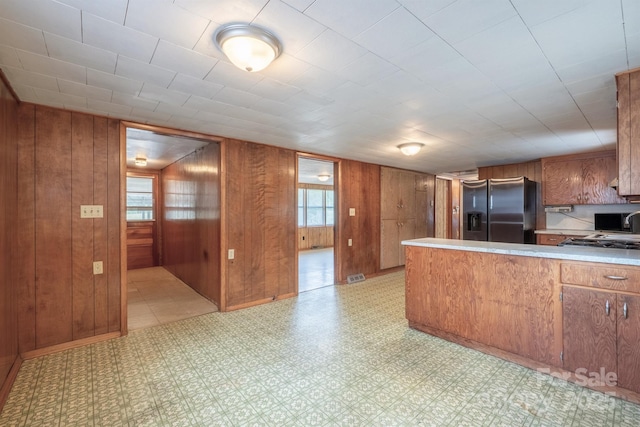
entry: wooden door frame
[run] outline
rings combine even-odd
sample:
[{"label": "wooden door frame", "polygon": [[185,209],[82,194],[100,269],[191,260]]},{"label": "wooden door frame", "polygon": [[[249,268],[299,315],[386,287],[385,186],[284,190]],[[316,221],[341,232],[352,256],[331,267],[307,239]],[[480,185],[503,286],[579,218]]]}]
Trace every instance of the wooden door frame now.
[{"label": "wooden door frame", "polygon": [[[339,172],[341,159],[333,157],[307,153],[305,152],[296,152],[295,184],[296,186],[295,196],[296,222],[296,230],[298,226],[298,195],[299,161],[300,157],[312,160],[318,160],[333,163],[333,180],[334,202],[334,225],[333,242],[334,284],[338,284],[339,270],[338,272],[339,265],[338,261],[340,258],[341,250],[338,244],[339,224],[339,200],[340,176]],[[299,285],[299,248],[298,235],[296,231],[295,241],[295,273],[296,287],[295,294],[298,295]]]},{"label": "wooden door frame", "polygon": [[127,161],[126,154],[127,140],[126,133],[128,127],[172,136],[179,136],[205,140],[220,144],[220,243],[220,293],[219,310],[224,312],[226,307],[225,298],[226,257],[222,253],[222,244],[226,240],[225,207],[226,190],[224,168],[224,138],[217,137],[210,135],[164,127],[144,124],[121,120],[120,125],[120,264],[121,316],[120,320],[121,328],[120,332],[121,336],[128,335],[128,302],[127,293],[128,289],[127,282],[127,252],[126,231],[127,227],[126,214],[126,191]]}]

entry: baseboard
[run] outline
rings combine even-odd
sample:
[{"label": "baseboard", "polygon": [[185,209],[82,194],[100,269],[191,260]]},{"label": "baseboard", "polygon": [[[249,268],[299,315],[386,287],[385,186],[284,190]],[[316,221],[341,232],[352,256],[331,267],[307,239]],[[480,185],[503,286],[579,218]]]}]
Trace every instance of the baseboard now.
[{"label": "baseboard", "polygon": [[275,301],[280,300],[291,298],[297,295],[294,293],[287,293],[289,294],[278,295],[270,298],[266,298],[250,302],[226,307],[226,312],[239,310],[242,309],[260,305]]},{"label": "baseboard", "polygon": [[22,361],[21,355],[17,355],[15,360],[5,380],[0,389],[0,414],[8,397],[14,382],[17,377]]},{"label": "baseboard", "polygon": [[69,342],[24,352],[21,355],[23,360],[27,360],[63,351],[108,340],[122,336],[121,332],[118,331],[77,340]]}]

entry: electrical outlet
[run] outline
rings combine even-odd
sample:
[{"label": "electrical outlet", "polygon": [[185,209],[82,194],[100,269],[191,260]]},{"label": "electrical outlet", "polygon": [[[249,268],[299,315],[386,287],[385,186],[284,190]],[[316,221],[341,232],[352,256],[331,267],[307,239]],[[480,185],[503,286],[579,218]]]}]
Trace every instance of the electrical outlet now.
[{"label": "electrical outlet", "polygon": [[229,249],[228,252],[228,258],[229,260],[233,260],[235,257],[235,250],[233,249]]},{"label": "electrical outlet", "polygon": [[351,248],[352,244],[352,239],[350,239],[352,238],[348,239],[348,246],[350,246]]},{"label": "electrical outlet", "polygon": [[96,261],[94,262],[93,263],[93,274],[96,275],[103,274],[103,262],[101,261]]}]

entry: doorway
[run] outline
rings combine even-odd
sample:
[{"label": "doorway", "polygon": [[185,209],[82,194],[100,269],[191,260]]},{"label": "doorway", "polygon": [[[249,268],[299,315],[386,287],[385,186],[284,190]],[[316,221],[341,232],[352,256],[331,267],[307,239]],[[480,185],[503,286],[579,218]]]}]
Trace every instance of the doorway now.
[{"label": "doorway", "polygon": [[201,138],[161,128],[137,127],[132,125],[124,128],[127,158],[126,175],[124,180],[126,236],[121,246],[127,263],[125,271],[127,320],[129,330],[166,323],[216,311],[220,293],[220,179],[219,175],[220,157],[219,142],[205,136]]},{"label": "doorway", "polygon": [[334,161],[302,156],[298,156],[297,206],[298,272],[298,292],[303,292],[328,286],[332,286],[336,284],[335,267],[335,240],[336,206],[335,175],[336,164]]}]

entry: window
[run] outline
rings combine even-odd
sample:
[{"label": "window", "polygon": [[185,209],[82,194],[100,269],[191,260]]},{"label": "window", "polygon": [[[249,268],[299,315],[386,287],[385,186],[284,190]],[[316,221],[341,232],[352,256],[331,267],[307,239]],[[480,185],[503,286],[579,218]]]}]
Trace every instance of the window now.
[{"label": "window", "polygon": [[334,191],[330,190],[313,188],[298,188],[298,227],[309,227],[334,226]]},{"label": "window", "polygon": [[126,218],[129,221],[137,221],[154,220],[154,177],[127,176],[127,186],[126,203],[127,207]]}]

